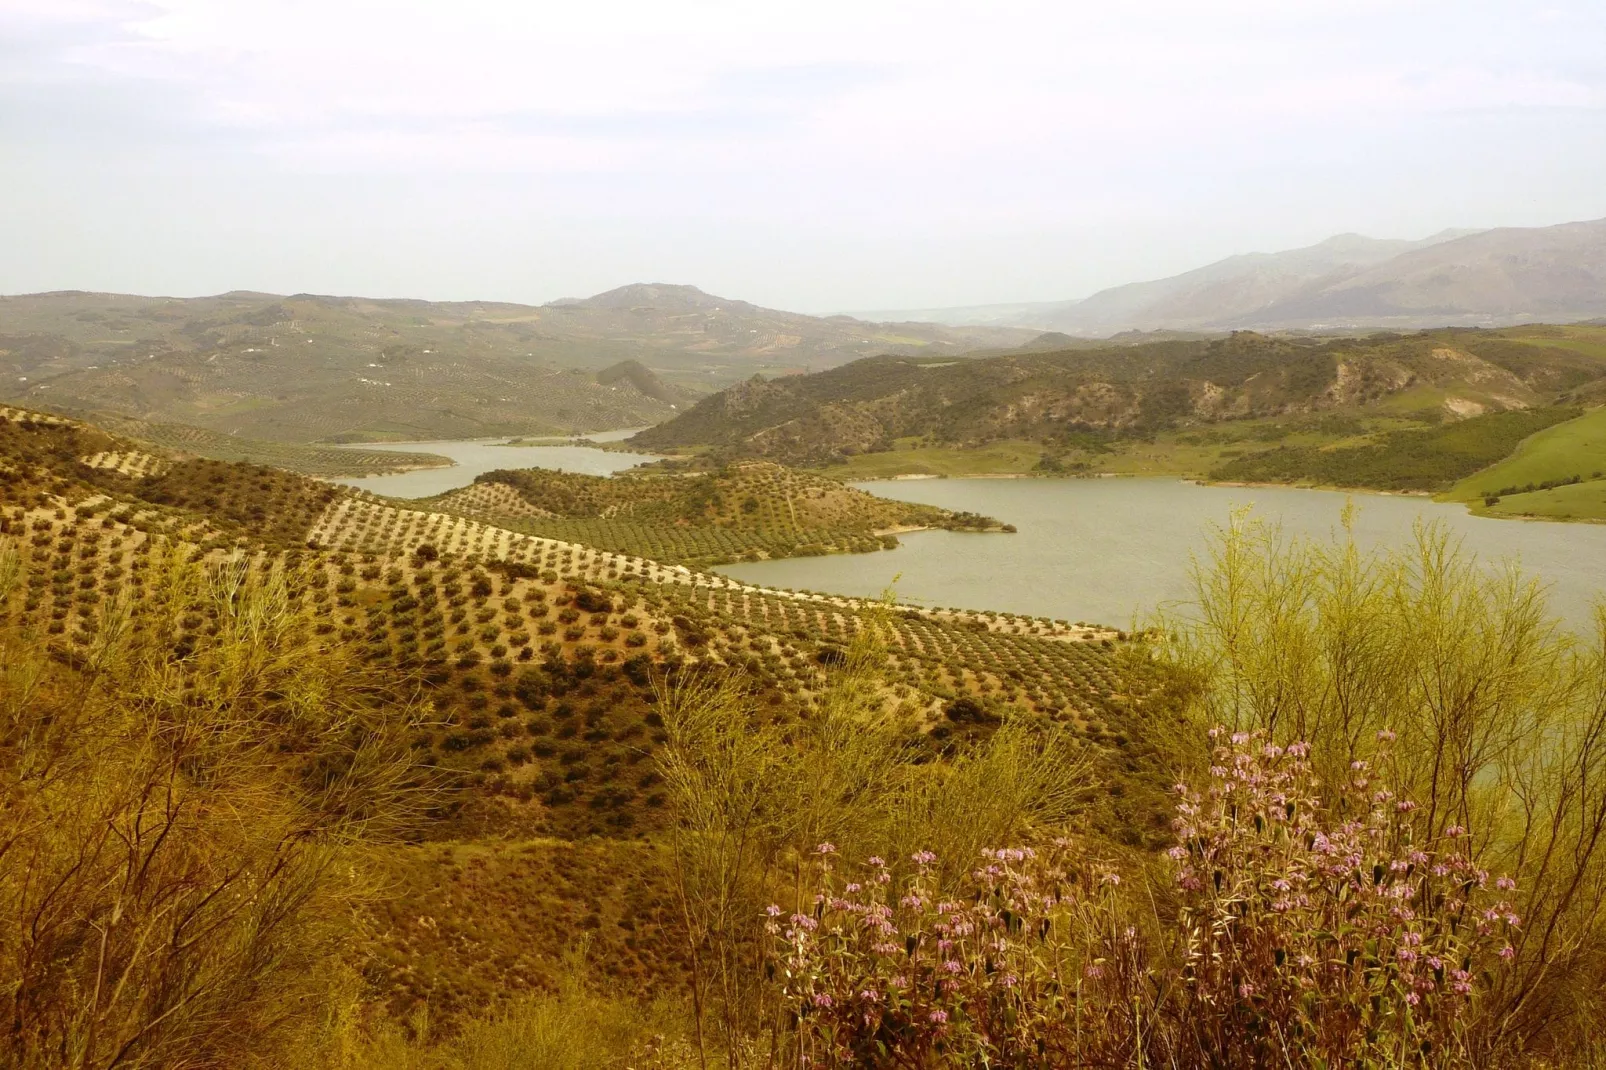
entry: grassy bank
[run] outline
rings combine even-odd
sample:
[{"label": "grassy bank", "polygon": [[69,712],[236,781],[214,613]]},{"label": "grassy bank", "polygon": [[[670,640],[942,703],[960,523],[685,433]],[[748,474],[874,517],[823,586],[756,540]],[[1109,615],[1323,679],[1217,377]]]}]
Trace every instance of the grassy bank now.
[{"label": "grassy bank", "polygon": [[1467,503],[1474,512],[1495,516],[1532,516],[1550,519],[1606,519],[1606,406],[1538,432],[1524,441],[1504,460],[1460,481],[1445,497]]}]

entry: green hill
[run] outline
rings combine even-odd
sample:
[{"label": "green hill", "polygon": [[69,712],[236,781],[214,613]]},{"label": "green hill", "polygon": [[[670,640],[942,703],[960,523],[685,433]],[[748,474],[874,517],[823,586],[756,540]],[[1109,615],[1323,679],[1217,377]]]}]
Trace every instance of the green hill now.
[{"label": "green hill", "polygon": [[1497,515],[1534,516],[1552,519],[1606,519],[1606,408],[1598,408],[1540,431],[1521,442],[1507,458],[1459,481],[1446,496],[1467,503],[1476,511]]},{"label": "green hill", "polygon": [[[1600,868],[1599,823],[1603,669],[1590,647],[1549,631],[1524,594],[1451,553],[1336,555],[1251,525],[1225,536],[1198,626],[1156,643],[1081,624],[785,591],[332,486],[284,470],[183,456],[59,416],[0,408],[0,437],[0,925],[9,978],[0,1064],[48,1067],[77,1051],[83,1064],[388,1070],[802,1064],[826,1066],[1301,1066],[1320,1039],[1327,1066],[1409,1050],[1411,1065],[1539,1070],[1573,1064],[1569,1037],[1597,1028],[1598,899],[1568,897]],[[764,532],[797,504],[799,526],[880,523],[869,502],[818,477],[759,464],[616,485],[534,472],[500,473],[475,488],[504,511]],[[1214,727],[1233,715],[1252,725],[1301,719],[1322,746]],[[1545,821],[1498,824],[1515,782]],[[1522,1006],[1562,1007],[1506,1041]],[[1467,836],[1467,812],[1508,838]],[[1559,957],[1544,933],[1579,933]],[[923,1000],[919,1018],[873,1017]]]}]

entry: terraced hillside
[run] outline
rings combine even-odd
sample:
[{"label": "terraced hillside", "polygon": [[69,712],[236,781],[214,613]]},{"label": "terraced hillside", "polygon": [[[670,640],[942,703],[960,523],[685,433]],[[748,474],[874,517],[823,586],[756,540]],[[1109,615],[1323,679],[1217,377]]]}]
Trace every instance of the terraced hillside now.
[{"label": "terraced hillside", "polygon": [[743,462],[712,473],[630,473],[604,478],[537,469],[503,470],[483,474],[470,486],[446,493],[427,507],[480,519],[510,529],[683,564],[710,565],[734,561],[840,552],[864,552],[897,546],[896,533],[927,528],[978,531],[1013,530],[986,517],[879,498],[828,479],[765,462]]},{"label": "terraced hillside", "polygon": [[[683,970],[664,863],[664,791],[652,758],[666,738],[658,707],[662,682],[691,672],[738,679],[758,714],[778,725],[807,725],[855,636],[879,637],[877,700],[929,761],[963,753],[1009,717],[1023,724],[1066,724],[1098,746],[1120,788],[1101,803],[1109,821],[1140,841],[1161,834],[1163,806],[1143,741],[1137,700],[1159,686],[1147,659],[1130,657],[1116,633],[1085,625],[984,613],[923,609],[756,588],[685,567],[395,504],[274,470],[224,462],[170,461],[93,427],[10,409],[0,421],[0,548],[18,554],[22,575],[0,613],[37,633],[63,665],[93,664],[111,628],[168,628],[175,665],[203,650],[226,622],[214,593],[254,574],[284,583],[290,613],[332,650],[427,698],[433,711],[413,729],[413,760],[440,785],[436,801],[409,843],[386,849],[377,860],[391,891],[372,906],[355,959],[367,998],[405,1014],[426,1002],[442,1029],[458,1014],[551,984],[574,931],[589,931],[597,970],[630,990],[646,990]],[[215,577],[201,590],[174,584],[188,561]],[[777,478],[763,469],[739,478]]]},{"label": "terraced hillside", "polygon": [[422,468],[450,466],[451,459],[431,454],[255,440],[181,424],[154,423],[99,412],[88,417],[93,424],[124,437],[211,460],[260,464],[317,477],[385,475]]}]

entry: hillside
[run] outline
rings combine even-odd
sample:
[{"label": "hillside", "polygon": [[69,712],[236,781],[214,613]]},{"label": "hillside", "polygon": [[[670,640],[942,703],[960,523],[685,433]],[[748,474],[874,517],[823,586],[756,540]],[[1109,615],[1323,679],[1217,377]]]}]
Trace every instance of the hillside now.
[{"label": "hillside", "polygon": [[946,327],[927,323],[871,322],[846,316],[816,317],[755,306],[747,302],[708,294],[691,285],[633,284],[587,298],[556,301],[541,308],[543,330],[582,342],[631,347],[652,354],[646,363],[656,367],[674,352],[673,369],[693,369],[702,379],[743,377],[756,371],[812,371],[826,369],[872,354],[956,354],[976,349],[1026,344],[1037,332],[1015,327]]},{"label": "hillside", "polygon": [[1238,255],[1171,277],[1116,286],[1078,300],[916,311],[898,314],[945,323],[1030,326],[1085,337],[1105,337],[1124,331],[1189,330],[1193,331],[1386,328],[1401,329],[1458,325],[1495,326],[1536,322],[1568,322],[1600,317],[1606,310],[1606,219],[1538,228],[1501,228],[1483,231],[1446,231],[1418,241],[1381,240],[1348,233],[1302,249]]},{"label": "hillside", "polygon": [[958,363],[879,357],[813,376],[748,381],[706,399],[678,417],[635,436],[634,443],[654,449],[711,448],[720,456],[762,457],[802,465],[857,464],[866,455],[900,456],[934,448],[965,452],[1008,441],[1031,443],[1036,457],[1056,462],[1069,452],[1080,465],[1129,444],[1195,428],[1229,436],[1259,420],[1252,437],[1262,449],[1289,432],[1275,423],[1345,416],[1330,428],[1339,437],[1400,425],[1423,426],[1479,413],[1544,406],[1571,392],[1586,391],[1606,376],[1606,332],[1593,328],[1523,328],[1498,331],[1449,330],[1353,339],[1272,337],[1242,331],[1226,339],[1167,342],[1010,354]]},{"label": "hillside", "polygon": [[1129,284],[1101,291],[1082,300],[1042,311],[1037,318],[1046,326],[1080,335],[1101,335],[1136,329],[1217,329],[1258,325],[1264,308],[1327,279],[1388,262],[1405,253],[1437,245],[1461,236],[1461,232],[1447,232],[1420,241],[1378,240],[1355,234],[1337,235],[1313,246],[1275,253],[1242,254],[1163,280]]},{"label": "hillside", "polygon": [[1258,309],[1249,319],[1268,327],[1302,324],[1401,326],[1454,323],[1565,322],[1599,316],[1606,308],[1606,223],[1605,219],[1543,228],[1500,228],[1407,252],[1367,269],[1334,273]]},{"label": "hillside", "polygon": [[875,497],[832,480],[763,462],[744,462],[707,474],[650,474],[634,472],[604,478],[537,469],[494,471],[480,476],[473,485],[446,493],[428,503],[428,507],[481,520],[504,528],[652,558],[657,561],[705,566],[737,561],[838,552],[871,551],[897,546],[897,532],[931,528],[980,531],[1013,530],[987,518]]},{"label": "hillside", "polygon": [[506,434],[549,434],[645,425],[667,418],[706,389],[754,373],[832,366],[873,352],[949,352],[1028,341],[1034,332],[1019,330],[960,330],[923,325],[891,328],[844,318],[819,319],[712,297],[690,287],[627,287],[590,299],[537,307],[493,302],[436,302],[234,292],[208,298],[174,299],[70,292],[0,297],[0,399],[58,410],[109,412],[159,423],[183,424],[265,441],[464,438]]},{"label": "hillside", "polygon": [[262,441],[180,424],[155,423],[102,413],[89,415],[88,420],[95,426],[138,442],[185,454],[210,459],[263,465],[318,477],[382,475],[453,464],[450,458],[425,453]]},{"label": "hillside", "polygon": [[1599,407],[1567,421],[1551,426],[1524,440],[1507,458],[1462,480],[1446,496],[1467,503],[1473,511],[1502,516],[1606,520],[1606,407]]},{"label": "hillside", "polygon": [[[776,725],[799,725],[816,716],[844,650],[870,627],[885,638],[877,700],[929,762],[990,734],[1005,707],[1070,728],[1119,757],[1129,790],[1106,805],[1139,838],[1158,834],[1161,819],[1126,697],[1133,687],[1106,630],[998,614],[870,605],[849,599],[766,590],[629,554],[514,531],[423,507],[405,507],[273,469],[140,452],[132,443],[75,421],[10,408],[0,412],[0,549],[21,562],[13,598],[0,582],[0,624],[37,634],[62,666],[93,657],[105,616],[131,609],[138,634],[171,628],[173,673],[207,651],[227,619],[203,601],[212,587],[183,588],[163,579],[188,560],[286,582],[290,617],[309,622],[301,639],[421,695],[433,711],[412,729],[408,751],[439,787],[423,827],[366,858],[386,875],[387,895],[369,905],[355,959],[365,1000],[404,1017],[426,1001],[437,1027],[556,983],[574,929],[590,930],[599,971],[634,992],[679,976],[661,831],[666,797],[653,757],[667,738],[657,699],[665,679],[692,670],[731,674]],[[548,480],[538,498],[553,505],[561,488],[572,512],[605,511],[615,503],[588,481]],[[804,505],[824,515],[881,523],[851,494]],[[736,515],[746,515],[737,488],[778,476],[766,468],[716,480]],[[174,597],[187,607],[162,618]]]}]

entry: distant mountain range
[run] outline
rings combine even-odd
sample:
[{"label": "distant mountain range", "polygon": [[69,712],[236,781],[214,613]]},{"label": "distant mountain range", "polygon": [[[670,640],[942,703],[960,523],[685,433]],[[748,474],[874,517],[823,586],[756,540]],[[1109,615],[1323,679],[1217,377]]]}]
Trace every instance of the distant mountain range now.
[{"label": "distant mountain range", "polygon": [[1170,278],[1117,286],[1075,301],[864,313],[870,317],[972,325],[1032,327],[1082,337],[1105,337],[1125,331],[1330,330],[1448,326],[1500,326],[1534,322],[1570,322],[1606,315],[1606,219],[1540,228],[1504,228],[1481,231],[1447,231],[1419,241],[1381,240],[1348,233],[1302,249],[1234,256]]},{"label": "distant mountain range", "polygon": [[820,318],[765,309],[684,286],[632,285],[589,298],[536,306],[491,302],[439,302],[237,292],[189,300],[69,291],[0,298],[0,400],[70,412],[101,412],[276,442],[395,437],[430,439],[581,431],[653,424],[714,388],[759,372],[773,374],[829,368],[872,354],[958,354],[979,348],[1023,346],[1039,333],[1028,329],[873,324],[846,317]]}]

